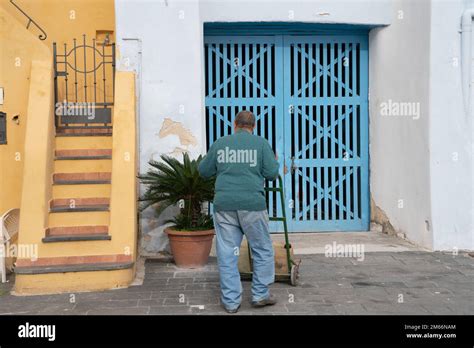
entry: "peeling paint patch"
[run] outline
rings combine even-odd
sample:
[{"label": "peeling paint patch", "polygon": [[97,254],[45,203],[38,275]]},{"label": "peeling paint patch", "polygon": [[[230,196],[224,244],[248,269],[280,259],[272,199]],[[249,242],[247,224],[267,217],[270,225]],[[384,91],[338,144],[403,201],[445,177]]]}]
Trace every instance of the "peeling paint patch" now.
[{"label": "peeling paint patch", "polygon": [[198,142],[196,138],[189,129],[185,128],[182,123],[174,121],[170,118],[165,118],[159,131],[156,135],[158,142],[155,147],[160,151],[151,153],[154,160],[158,160],[160,155],[164,154],[178,158],[181,158],[182,153],[187,152],[193,157],[199,154],[199,149]]},{"label": "peeling paint patch", "polygon": [[382,232],[387,234],[390,235],[397,235],[397,232],[391,223],[386,213],[378,206],[376,204],[371,194],[371,221],[372,221],[382,226]]},{"label": "peeling paint patch", "polygon": [[161,139],[170,135],[178,135],[181,145],[186,146],[197,146],[197,141],[195,137],[190,130],[186,128],[179,122],[174,121],[169,118],[165,118],[163,122],[162,126],[158,134]]}]

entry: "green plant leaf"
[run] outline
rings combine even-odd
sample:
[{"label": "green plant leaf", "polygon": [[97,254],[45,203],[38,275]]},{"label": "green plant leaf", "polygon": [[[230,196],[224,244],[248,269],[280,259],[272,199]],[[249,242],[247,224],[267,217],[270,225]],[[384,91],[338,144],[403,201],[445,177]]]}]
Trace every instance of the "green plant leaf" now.
[{"label": "green plant leaf", "polygon": [[191,159],[187,153],[183,153],[183,160],[180,161],[173,157],[165,155],[160,156],[161,161],[149,160],[150,167],[146,173],[138,176],[142,184],[146,186],[146,190],[139,199],[141,211],[153,205],[157,205],[157,213],[160,214],[168,207],[182,202],[181,213],[171,221],[176,225],[176,228],[194,230],[212,228],[212,218],[201,211],[203,203],[212,201],[214,194],[214,188],[215,178],[204,178],[200,176],[198,167],[203,157],[201,155],[196,159]]}]

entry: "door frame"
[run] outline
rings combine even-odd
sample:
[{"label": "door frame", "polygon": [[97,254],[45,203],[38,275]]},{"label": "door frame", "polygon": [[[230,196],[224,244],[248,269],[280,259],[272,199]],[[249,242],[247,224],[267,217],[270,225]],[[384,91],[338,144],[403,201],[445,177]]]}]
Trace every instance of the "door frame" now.
[{"label": "door frame", "polygon": [[[361,105],[361,116],[365,115],[367,123],[360,128],[361,146],[362,148],[362,139],[366,139],[366,155],[361,166],[365,166],[367,173],[361,177],[361,199],[362,216],[359,224],[354,224],[348,229],[345,223],[328,225],[316,220],[309,221],[304,228],[299,227],[297,231],[293,231],[295,223],[291,217],[291,212],[286,205],[288,227],[291,232],[363,231],[369,230],[370,218],[370,195],[369,136],[368,83],[369,79],[368,58],[368,31],[374,26],[335,24],[303,23],[275,22],[213,22],[204,24],[204,43],[214,36],[231,38],[235,36],[240,38],[245,36],[254,37],[278,37],[275,43],[275,48],[282,50],[282,60],[286,54],[284,39],[294,36],[334,36],[340,38],[346,36],[351,38],[359,37],[364,50],[366,68],[362,70],[366,72],[360,75],[361,92],[365,88],[367,97]],[[278,139],[276,149],[280,158],[284,156],[284,160],[280,164],[280,169],[282,173],[285,167],[289,166],[287,150],[284,134],[286,117],[281,118],[282,127],[281,132],[277,126],[275,135]],[[286,203],[290,200],[288,193],[290,176],[285,173],[283,177]],[[281,101],[284,113],[287,106],[287,95],[285,85]],[[272,223],[271,231],[283,232],[282,223]],[[280,62],[285,72],[285,62]],[[209,136],[206,131],[205,140]],[[282,76],[282,81],[287,77]]]}]

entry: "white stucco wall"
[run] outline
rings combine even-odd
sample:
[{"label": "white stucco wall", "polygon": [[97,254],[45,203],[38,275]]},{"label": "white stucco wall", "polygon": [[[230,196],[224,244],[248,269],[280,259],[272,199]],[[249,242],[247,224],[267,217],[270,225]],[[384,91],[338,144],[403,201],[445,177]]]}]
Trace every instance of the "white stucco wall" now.
[{"label": "white stucco wall", "polygon": [[[430,78],[429,74],[430,40],[430,1],[399,0],[394,2],[392,12],[392,24],[388,27],[372,30],[369,37],[370,143],[370,173],[371,193],[376,205],[384,211],[397,232],[405,233],[407,238],[421,245],[431,248],[433,244],[432,233],[429,227],[432,223],[430,209],[430,184],[429,165],[430,161],[429,138],[429,90]],[[395,103],[418,103],[420,110],[420,116],[411,116],[381,115],[381,104],[391,101]]]},{"label": "white stucco wall", "polygon": [[[433,2],[431,9],[431,31],[430,98],[431,102],[430,119],[430,176],[433,228],[433,237],[434,249],[450,250],[455,248],[462,249],[474,249],[473,200],[473,131],[473,114],[467,115],[463,108],[461,81],[461,64],[460,27],[462,11],[469,7],[474,9],[474,0],[438,0]],[[471,46],[474,48],[474,39]]]},{"label": "white stucco wall", "polygon": [[[370,89],[370,119],[371,193],[376,204],[386,213],[395,229],[405,233],[409,239],[430,248],[450,248],[455,244],[472,247],[472,227],[469,232],[468,198],[452,199],[470,190],[461,190],[472,174],[465,170],[472,164],[449,162],[451,153],[457,150],[463,158],[469,156],[467,134],[462,141],[457,133],[467,126],[458,111],[457,99],[461,97],[459,87],[446,64],[456,52],[459,38],[455,33],[459,28],[461,0],[453,0],[457,4],[449,11],[443,10],[442,5],[432,4],[427,0],[305,0],[301,1],[263,0],[246,1],[232,0],[116,0],[117,44],[120,52],[119,69],[128,69],[124,60],[141,60],[141,65],[140,128],[140,171],[146,170],[147,162],[163,153],[177,155],[183,150],[195,155],[204,151],[205,133],[203,47],[203,22],[255,21],[342,23],[391,26],[371,30],[369,43]],[[152,252],[164,249],[166,238],[162,234],[162,219],[157,220],[149,210],[141,219],[141,229],[145,239],[143,244],[148,251]],[[416,121],[409,117],[380,116],[380,103],[388,100],[420,103],[420,117]],[[446,128],[446,115],[457,120]],[[450,102],[444,103],[444,92],[448,87]],[[447,190],[448,180],[452,174],[452,186]],[[124,38],[139,39],[140,45],[133,42]],[[133,54],[140,46],[142,54]],[[466,207],[466,215],[462,216],[462,206]],[[403,11],[403,19],[399,19],[399,10]],[[434,25],[442,19],[443,25]],[[457,179],[462,185],[453,185]],[[400,199],[404,207],[399,209]],[[442,73],[435,72],[444,67]],[[443,143],[454,144],[447,147]]]},{"label": "white stucco wall", "polygon": [[[116,0],[115,5],[116,12],[117,42],[119,52],[123,52],[119,59],[119,69],[127,69],[127,65],[136,65],[134,59],[140,59],[141,71],[139,113],[140,172],[146,172],[149,159],[158,159],[161,154],[179,155],[181,151],[188,151],[194,156],[202,152],[205,138],[204,120],[202,119],[203,105],[202,67],[201,52],[203,34],[199,16],[199,3],[195,1]],[[163,234],[163,221],[169,218],[170,214],[162,216],[158,220],[153,209],[148,209],[142,215],[140,221],[142,237],[141,244],[144,252],[156,252],[167,248],[167,238]],[[141,46],[141,56],[133,56],[133,41],[123,39],[127,38],[139,39]]]},{"label": "white stucco wall", "polygon": [[390,0],[279,0],[200,0],[201,22],[225,22],[248,21],[246,22],[265,21],[286,22],[290,21],[305,22],[358,24],[385,25],[390,23]]}]

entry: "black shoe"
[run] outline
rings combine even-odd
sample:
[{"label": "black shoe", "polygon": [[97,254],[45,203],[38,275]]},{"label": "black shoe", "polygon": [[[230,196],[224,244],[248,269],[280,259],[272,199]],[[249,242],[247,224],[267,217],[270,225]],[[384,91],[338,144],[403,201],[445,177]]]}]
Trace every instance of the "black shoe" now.
[{"label": "black shoe", "polygon": [[228,313],[233,314],[237,313],[240,307],[240,304],[238,307],[231,309],[224,306],[225,311]]},{"label": "black shoe", "polygon": [[276,298],[271,294],[267,297],[269,298],[258,301],[252,301],[251,305],[255,308],[262,308],[260,307],[275,305],[277,302]]}]

